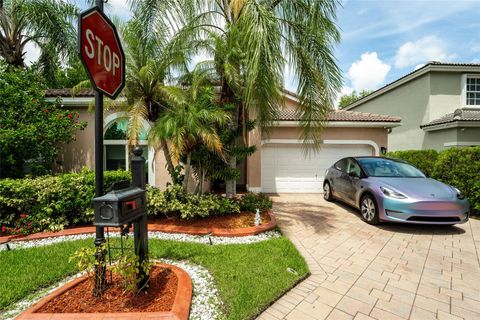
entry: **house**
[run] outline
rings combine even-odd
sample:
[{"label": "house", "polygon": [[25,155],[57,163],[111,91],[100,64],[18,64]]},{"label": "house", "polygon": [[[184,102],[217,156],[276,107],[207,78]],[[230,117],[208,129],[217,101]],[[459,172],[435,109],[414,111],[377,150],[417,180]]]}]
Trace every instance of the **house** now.
[{"label": "house", "polygon": [[429,62],[428,64],[385,86],[346,107],[345,110],[363,112],[372,112],[401,117],[403,126],[393,128],[389,136],[389,151],[434,149],[439,151],[452,147],[471,146],[480,145],[480,64],[451,63]]},{"label": "house", "polygon": [[[323,143],[319,151],[306,153],[300,138],[300,121],[294,113],[299,99],[291,92],[285,92],[285,106],[266,137],[257,128],[248,134],[248,145],[257,145],[257,152],[248,158],[244,164],[240,165],[242,176],[237,183],[246,187],[249,191],[274,193],[305,192],[315,193],[322,192],[324,171],[342,156],[379,155],[387,148],[388,130],[400,126],[400,117],[352,111],[332,111],[329,115],[327,125],[322,134]],[[59,171],[77,171],[86,166],[93,169],[94,163],[94,114],[87,109],[91,105],[95,93],[91,90],[83,90],[72,97],[69,89],[55,89],[46,91],[47,99],[54,100],[60,96],[64,107],[79,112],[81,121],[87,121],[88,125],[84,131],[77,132],[75,141],[65,146],[59,161]],[[104,117],[104,165],[107,170],[120,168],[128,169],[129,156],[126,137],[127,113],[107,111]],[[155,152],[146,139],[151,126],[146,120],[139,144],[144,148],[144,156],[147,160],[148,170],[148,183],[162,189],[170,179],[166,167],[166,162],[162,152]]]}]

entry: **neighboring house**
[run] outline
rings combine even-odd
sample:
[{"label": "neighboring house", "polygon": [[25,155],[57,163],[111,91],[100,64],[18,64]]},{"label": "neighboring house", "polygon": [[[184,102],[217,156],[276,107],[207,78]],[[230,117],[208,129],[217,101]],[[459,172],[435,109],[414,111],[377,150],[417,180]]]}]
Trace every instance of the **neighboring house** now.
[{"label": "neighboring house", "polygon": [[[278,120],[270,130],[268,136],[262,136],[260,130],[252,130],[247,137],[249,145],[257,144],[257,152],[248,158],[245,164],[240,166],[243,170],[241,180],[237,182],[251,191],[273,193],[304,192],[321,193],[325,170],[341,157],[367,155],[380,155],[387,147],[387,131],[400,125],[400,118],[392,116],[348,111],[332,111],[322,136],[323,143],[319,152],[305,153],[300,136],[300,122],[295,115],[295,109],[298,104],[298,99],[293,93],[285,92],[285,105]],[[94,114],[87,110],[93,99],[93,91],[85,90],[72,97],[68,89],[48,90],[46,96],[52,100],[61,96],[64,106],[80,113],[80,120],[89,122],[86,129],[78,132],[75,141],[65,146],[60,161],[60,171],[78,171],[84,166],[94,169]],[[128,168],[128,151],[126,147],[127,141],[125,135],[127,116],[126,112],[107,112],[104,118],[104,162],[106,169]],[[148,183],[163,189],[170,179],[165,166],[166,162],[162,152],[155,153],[145,139],[140,141],[144,148],[144,153],[148,161]],[[143,137],[146,138],[151,125],[145,121]]]},{"label": "neighboring house", "polygon": [[393,128],[389,136],[389,151],[404,150],[423,150],[428,149],[443,150],[447,148],[458,146],[471,146],[480,145],[480,64],[447,63],[431,62],[421,68],[375,91],[369,95],[351,104],[345,110],[364,112],[372,112],[401,117],[403,126]]}]

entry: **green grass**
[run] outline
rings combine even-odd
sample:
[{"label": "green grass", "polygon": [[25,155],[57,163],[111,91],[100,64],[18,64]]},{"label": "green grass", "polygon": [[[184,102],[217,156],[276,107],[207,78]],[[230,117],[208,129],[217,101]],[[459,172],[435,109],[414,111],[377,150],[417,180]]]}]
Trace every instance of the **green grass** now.
[{"label": "green grass", "polygon": [[[222,300],[225,306],[224,313],[228,319],[248,319],[259,313],[286,290],[307,274],[307,266],[304,260],[288,239],[282,237],[262,242],[248,245],[225,245],[211,246],[199,244],[169,241],[149,240],[150,256],[157,258],[167,258],[175,260],[187,260],[206,267],[214,278]],[[91,240],[84,240],[64,243],[38,248],[5,252],[0,252],[0,310],[38,289],[49,285],[62,279],[68,275],[76,272],[73,263],[68,263],[68,257],[80,247],[91,245]],[[287,267],[298,271],[298,276],[288,272]]]}]

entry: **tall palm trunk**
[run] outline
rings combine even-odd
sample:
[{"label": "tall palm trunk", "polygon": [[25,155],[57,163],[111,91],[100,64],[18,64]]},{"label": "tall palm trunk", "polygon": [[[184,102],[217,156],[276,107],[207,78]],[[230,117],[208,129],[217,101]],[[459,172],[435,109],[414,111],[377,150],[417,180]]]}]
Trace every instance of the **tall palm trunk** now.
[{"label": "tall palm trunk", "polygon": [[[226,104],[230,104],[234,103],[235,99],[234,98],[234,94],[228,85],[224,77],[222,81],[221,103]],[[232,198],[236,196],[236,179],[225,180],[226,188],[226,198]],[[231,128],[233,132],[238,129],[239,111],[239,107],[238,103],[235,103],[235,110],[233,111]],[[237,166],[237,160],[235,155],[231,154],[226,158],[230,168],[235,170]],[[229,145],[230,149],[235,148],[236,144],[236,140],[233,140],[230,146]]]},{"label": "tall palm trunk", "polygon": [[170,153],[167,143],[168,142],[164,139],[161,140],[162,149],[167,165],[167,169],[169,173],[173,172],[174,171],[174,167]]},{"label": "tall palm trunk", "polygon": [[183,188],[186,193],[188,190],[188,186],[189,178],[191,170],[191,159],[192,155],[190,151],[187,155],[187,162],[185,166],[185,174],[183,184]]}]

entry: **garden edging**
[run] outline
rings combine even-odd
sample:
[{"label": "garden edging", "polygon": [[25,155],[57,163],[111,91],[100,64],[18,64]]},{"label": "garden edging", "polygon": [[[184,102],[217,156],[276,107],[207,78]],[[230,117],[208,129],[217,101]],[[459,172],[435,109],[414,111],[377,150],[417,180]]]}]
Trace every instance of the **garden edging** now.
[{"label": "garden edging", "polygon": [[[193,235],[208,235],[222,237],[239,237],[255,235],[275,229],[277,225],[275,217],[272,211],[268,211],[271,220],[267,223],[252,227],[242,228],[204,228],[183,226],[179,226],[151,224],[148,227],[148,231],[154,232],[175,233],[181,233]],[[95,229],[94,225],[89,227],[82,227],[67,229],[56,232],[45,232],[37,233],[25,236],[9,236],[0,238],[0,244],[6,243],[12,240],[19,241],[24,241],[37,240],[55,237],[84,234],[95,233]]]},{"label": "garden edging", "polygon": [[176,266],[162,263],[158,263],[159,266],[168,268],[174,272],[178,279],[178,285],[172,310],[167,312],[150,312],[144,313],[140,312],[120,313],[60,313],[56,314],[52,313],[35,313],[43,307],[43,306],[54,298],[61,295],[81,283],[88,280],[87,276],[83,276],[68,283],[53,292],[22,313],[17,319],[24,320],[71,319],[107,319],[133,319],[144,318],[185,320],[189,319],[190,308],[192,297],[192,282],[188,273],[184,270]]}]

